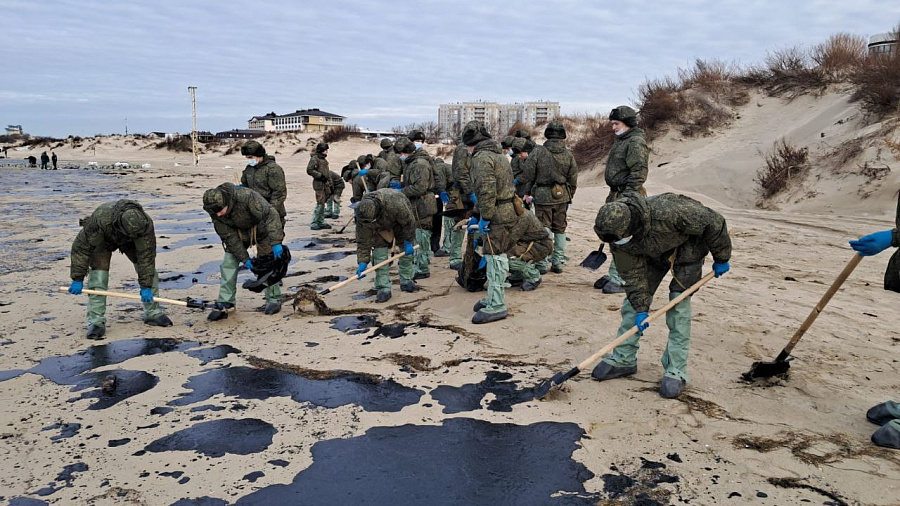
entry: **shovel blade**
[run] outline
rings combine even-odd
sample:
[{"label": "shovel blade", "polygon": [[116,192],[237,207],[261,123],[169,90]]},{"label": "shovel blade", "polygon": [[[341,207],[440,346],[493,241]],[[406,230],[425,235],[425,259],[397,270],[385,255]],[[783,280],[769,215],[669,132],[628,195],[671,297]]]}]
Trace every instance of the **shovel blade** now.
[{"label": "shovel blade", "polygon": [[195,299],[188,297],[186,300],[188,308],[199,309],[205,309],[211,306],[211,304],[203,300],[199,299]]},{"label": "shovel blade", "polygon": [[780,361],[763,362],[756,362],[751,366],[751,370],[743,374],[742,378],[747,381],[752,381],[756,379],[761,379],[784,375],[788,372],[790,365],[789,360]]},{"label": "shovel blade", "polygon": [[580,265],[586,269],[591,269],[589,270],[595,271],[601,267],[606,260],[606,253],[603,252],[603,247],[602,247],[596,251],[591,251],[591,253],[582,261]]}]

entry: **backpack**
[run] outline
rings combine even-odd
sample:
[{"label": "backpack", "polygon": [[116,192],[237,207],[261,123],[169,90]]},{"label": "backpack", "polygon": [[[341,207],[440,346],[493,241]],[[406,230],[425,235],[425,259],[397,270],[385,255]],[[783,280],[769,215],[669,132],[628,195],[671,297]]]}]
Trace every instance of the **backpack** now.
[{"label": "backpack", "polygon": [[476,250],[474,242],[474,235],[468,234],[462,261],[462,265],[458,272],[456,280],[459,285],[468,291],[473,292],[484,290],[487,282],[486,267],[479,267],[482,257]]}]

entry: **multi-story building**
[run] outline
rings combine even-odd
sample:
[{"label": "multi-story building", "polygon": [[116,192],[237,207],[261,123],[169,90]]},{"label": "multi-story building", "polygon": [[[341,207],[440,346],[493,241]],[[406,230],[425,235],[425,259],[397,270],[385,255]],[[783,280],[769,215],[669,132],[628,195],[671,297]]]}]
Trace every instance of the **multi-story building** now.
[{"label": "multi-story building", "polygon": [[254,130],[275,131],[324,132],[343,125],[345,117],[323,111],[317,108],[305,110],[297,110],[292,113],[281,115],[271,112],[265,115],[252,117],[248,122],[248,129]]},{"label": "multi-story building", "polygon": [[882,33],[873,35],[869,38],[868,51],[870,55],[880,55],[889,56],[898,50],[898,33]]},{"label": "multi-story building", "polygon": [[504,134],[518,122],[531,126],[536,126],[549,121],[560,114],[559,102],[542,101],[506,104],[501,104],[494,102],[475,101],[440,105],[438,121],[441,130],[446,137],[454,137],[459,133],[463,125],[469,121],[476,120],[482,121],[495,133]]},{"label": "multi-story building", "polygon": [[6,135],[22,135],[24,134],[23,129],[21,125],[8,125],[5,130],[6,131]]}]

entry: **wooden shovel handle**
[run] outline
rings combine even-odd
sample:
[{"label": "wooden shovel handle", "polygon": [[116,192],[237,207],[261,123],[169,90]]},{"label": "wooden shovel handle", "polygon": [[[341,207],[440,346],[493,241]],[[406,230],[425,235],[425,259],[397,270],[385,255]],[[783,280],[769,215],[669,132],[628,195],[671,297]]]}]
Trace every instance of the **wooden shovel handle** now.
[{"label": "wooden shovel handle", "polygon": [[[319,295],[325,295],[330,293],[359,279],[361,277],[355,274],[347,279],[329,287],[319,293]],[[363,272],[362,275],[366,275],[406,255],[404,251],[370,267]],[[421,246],[415,245],[413,250],[418,250]]]},{"label": "wooden shovel handle", "polygon": [[[126,293],[88,289],[83,289],[82,292],[89,295],[111,296],[116,297],[137,300],[141,300],[140,295]],[[155,302],[178,305],[187,307],[188,303],[185,301],[155,297],[154,298]],[[68,292],[68,287],[59,287],[59,292]]]},{"label": "wooden shovel handle", "polygon": [[366,181],[366,177],[365,176],[361,176],[364,189],[365,193],[369,193],[369,189]]},{"label": "wooden shovel handle", "polygon": [[[708,282],[716,275],[714,271],[707,274],[696,283],[687,289],[678,296],[670,301],[664,306],[650,315],[645,321],[649,323],[664,315],[673,307],[691,295]],[[626,332],[586,359],[578,365],[578,370],[583,371],[605,355],[609,353],[617,346],[638,332],[638,327],[635,325]]]},{"label": "wooden shovel handle", "polygon": [[863,258],[864,257],[855,253],[853,256],[835,280],[792,337],[779,356],[787,357],[805,333],[811,326],[825,307]]}]

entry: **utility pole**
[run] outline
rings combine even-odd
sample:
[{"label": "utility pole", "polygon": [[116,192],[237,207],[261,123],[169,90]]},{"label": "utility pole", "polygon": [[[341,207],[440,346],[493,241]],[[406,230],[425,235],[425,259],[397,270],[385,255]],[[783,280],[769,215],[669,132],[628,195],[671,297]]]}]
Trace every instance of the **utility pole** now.
[{"label": "utility pole", "polygon": [[127,119],[127,115],[125,118],[125,136],[129,135],[128,134]]},{"label": "utility pole", "polygon": [[199,165],[199,153],[197,123],[196,91],[196,86],[189,86],[188,88],[191,95],[192,107],[192,131],[191,136],[192,142],[193,164],[195,167]]}]

